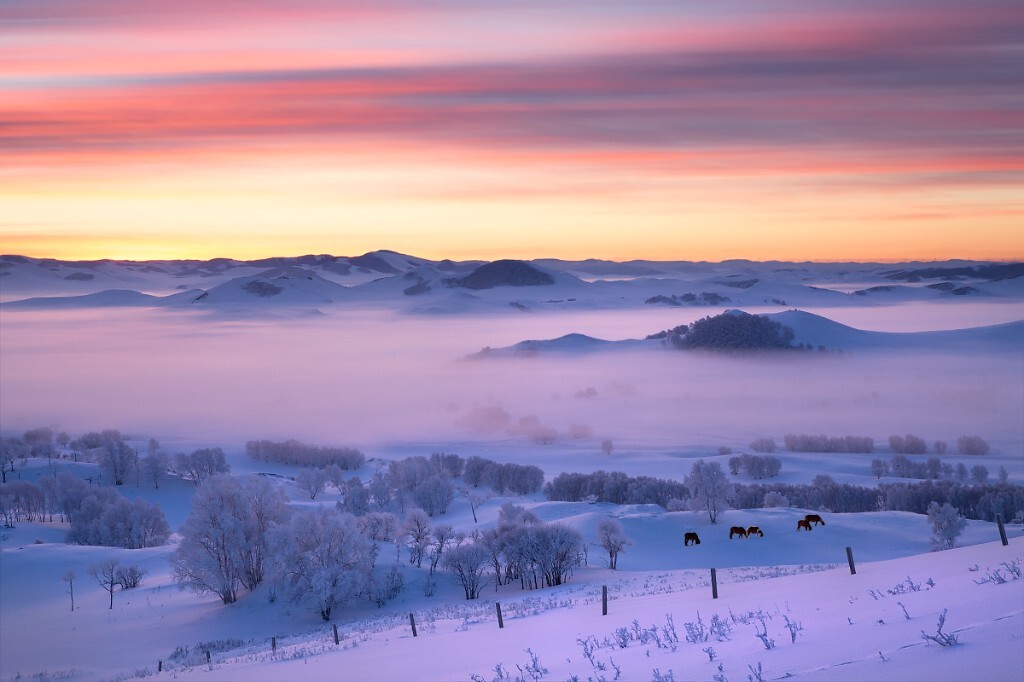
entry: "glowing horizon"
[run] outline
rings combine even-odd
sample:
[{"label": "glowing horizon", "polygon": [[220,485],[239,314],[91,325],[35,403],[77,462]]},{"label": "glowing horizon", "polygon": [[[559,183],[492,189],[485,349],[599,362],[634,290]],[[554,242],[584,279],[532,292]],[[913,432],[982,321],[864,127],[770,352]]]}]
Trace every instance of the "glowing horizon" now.
[{"label": "glowing horizon", "polygon": [[734,259],[795,261],[1024,260],[1024,78],[1018,65],[1024,9],[1009,0],[820,3],[789,0],[765,6],[729,1],[706,6],[545,0],[421,0],[159,3],[154,0],[11,0],[0,12],[0,252],[66,259],[247,259],[306,253],[349,255],[387,249],[436,260],[518,258],[720,261]]}]

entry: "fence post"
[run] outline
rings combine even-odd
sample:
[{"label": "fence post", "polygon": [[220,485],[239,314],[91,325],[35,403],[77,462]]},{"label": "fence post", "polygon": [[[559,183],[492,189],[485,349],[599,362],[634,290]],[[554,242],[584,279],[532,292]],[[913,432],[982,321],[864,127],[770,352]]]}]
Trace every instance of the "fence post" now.
[{"label": "fence post", "polygon": [[162,660],[158,661],[158,673],[161,672],[162,672]]},{"label": "fence post", "polygon": [[272,648],[272,655],[276,655],[277,644],[276,641],[276,636],[272,636],[271,640]]},{"label": "fence post", "polygon": [[211,654],[209,650],[205,650],[206,657],[206,661],[208,665],[211,665]]},{"label": "fence post", "polygon": [[503,626],[503,621],[501,609],[500,602],[496,602],[496,607],[498,623],[499,629],[503,629],[504,625]]},{"label": "fence post", "polygon": [[602,615],[607,615],[608,611],[607,596],[607,586],[603,584],[602,589]]},{"label": "fence post", "polygon": [[849,545],[846,548],[846,552],[851,574],[852,575],[856,574],[855,562],[854,561],[852,549]]},{"label": "fence post", "polygon": [[1004,525],[1002,514],[996,514],[996,520],[1001,541],[1003,546],[1008,546],[1008,541]]},{"label": "fence post", "polygon": [[715,568],[711,568],[711,580],[713,600],[718,598],[717,574]]},{"label": "fence post", "polygon": [[409,617],[411,627],[412,631],[413,637],[417,637],[417,632],[413,613],[410,612]]},{"label": "fence post", "polygon": [[336,623],[332,624],[332,625],[334,640],[335,644],[338,645],[339,643],[339,635],[337,625]]}]

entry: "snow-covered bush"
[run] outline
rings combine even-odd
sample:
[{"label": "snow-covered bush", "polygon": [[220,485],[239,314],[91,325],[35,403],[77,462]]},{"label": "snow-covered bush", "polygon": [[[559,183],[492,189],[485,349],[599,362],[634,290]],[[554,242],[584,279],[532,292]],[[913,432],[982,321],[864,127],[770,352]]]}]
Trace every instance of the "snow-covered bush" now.
[{"label": "snow-covered bush", "polygon": [[204,481],[214,475],[230,472],[230,466],[226,461],[223,449],[219,448],[206,448],[198,449],[189,454],[179,453],[175,455],[174,460],[175,469],[198,486]]},{"label": "snow-covered bush", "polygon": [[941,505],[933,500],[928,506],[927,512],[929,525],[931,526],[933,535],[932,542],[935,547],[940,550],[954,548],[956,539],[967,525],[966,519],[962,518],[954,507],[947,503]]}]

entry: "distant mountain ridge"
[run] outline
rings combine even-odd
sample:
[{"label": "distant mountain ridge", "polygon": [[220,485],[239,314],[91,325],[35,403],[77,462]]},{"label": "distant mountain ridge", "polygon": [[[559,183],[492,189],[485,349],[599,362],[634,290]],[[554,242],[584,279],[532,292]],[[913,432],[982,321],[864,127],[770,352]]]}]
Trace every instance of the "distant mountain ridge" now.
[{"label": "distant mountain ridge", "polygon": [[[498,311],[593,310],[652,306],[811,307],[881,305],[977,298],[1024,301],[1024,265],[1012,263],[953,261],[942,263],[799,263],[736,261],[727,262],[564,260],[553,259],[477,261],[430,260],[383,249],[351,257],[324,254],[244,260],[235,259],[127,261],[112,260],[66,261],[12,255],[0,256],[0,306],[11,309],[42,309],[58,307],[162,307],[259,313],[264,308],[280,312],[346,305],[373,305],[419,314],[452,314],[485,310]],[[197,289],[190,298],[177,295]]]}]

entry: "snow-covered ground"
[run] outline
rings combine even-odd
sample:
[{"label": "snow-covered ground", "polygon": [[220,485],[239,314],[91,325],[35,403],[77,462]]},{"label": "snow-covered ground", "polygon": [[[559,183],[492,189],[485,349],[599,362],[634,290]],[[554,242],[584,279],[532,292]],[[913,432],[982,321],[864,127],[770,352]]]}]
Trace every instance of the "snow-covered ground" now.
[{"label": "snow-covered ground", "polygon": [[[797,433],[871,436],[880,447],[875,454],[779,453],[782,483],[807,483],[821,473],[841,482],[872,487],[871,458],[888,459],[887,436],[909,433],[954,444],[959,435],[982,435],[993,447],[985,457],[942,456],[943,462],[1006,468],[1011,484],[1024,483],[1024,278],[1011,271],[963,270],[987,264],[948,263],[949,277],[938,277],[918,264],[684,264],[533,261],[553,284],[534,287],[450,288],[442,281],[475,273],[478,263],[440,264],[381,251],[358,259],[78,264],[6,258],[0,280],[0,428],[5,436],[50,423],[73,433],[116,427],[140,441],[156,436],[168,454],[221,445],[235,473],[271,472],[294,504],[310,505],[290,480],[297,468],[245,458],[245,440],[297,438],[326,445],[360,446],[370,459],[357,474],[366,479],[385,461],[442,451],[542,467],[549,480],[561,472],[612,471],[682,480],[696,459],[727,462],[719,447],[743,452],[753,438]],[[797,678],[812,680],[1019,680],[1024,672],[1024,579],[1012,579],[1024,560],[1024,529],[1009,525],[1010,546],[1000,544],[994,524],[971,520],[953,551],[933,552],[926,517],[902,512],[826,514],[827,526],[796,533],[802,509],[728,510],[715,526],[694,512],[668,512],[659,507],[553,502],[534,497],[491,497],[473,516],[467,499],[458,496],[442,521],[466,532],[495,525],[500,504],[511,501],[579,529],[589,546],[589,561],[564,586],[531,591],[489,585],[478,602],[467,602],[453,579],[442,577],[433,596],[424,596],[426,570],[409,567],[405,550],[383,547],[377,565],[399,564],[407,579],[403,593],[383,606],[353,604],[335,612],[341,643],[311,608],[271,600],[265,587],[229,606],[176,589],[167,561],[176,545],[138,550],[65,545],[66,525],[29,523],[0,529],[0,679],[110,680],[161,674],[166,678],[225,680],[735,680]],[[847,351],[778,358],[695,357],[656,348],[467,361],[479,349],[580,334],[608,340],[633,339],[737,307],[776,315],[808,341]],[[195,487],[173,476],[158,489],[130,480],[119,493],[159,503],[175,530],[186,518]],[[142,587],[108,596],[87,573],[89,565],[111,556],[147,569]],[[595,529],[607,517],[616,517],[631,541],[614,572],[605,567]],[[63,470],[85,477],[96,465],[30,459],[12,476],[30,481]],[[554,444],[537,445],[514,427],[530,415],[559,433]],[[731,299],[714,305],[675,306],[646,300],[707,291]],[[959,636],[955,647],[924,641],[947,608],[944,632]],[[761,526],[764,538],[728,540],[730,525]],[[687,626],[713,628],[719,632],[699,642]],[[75,610],[62,576],[74,569]],[[701,545],[682,547],[685,531],[699,531]],[[717,568],[719,599],[711,597],[710,568]],[[850,575],[845,547],[853,548],[858,574]],[[608,615],[601,615],[601,586],[609,588]],[[327,492],[315,503],[333,507],[338,494]],[[498,630],[495,601],[501,602],[505,627]]]}]

